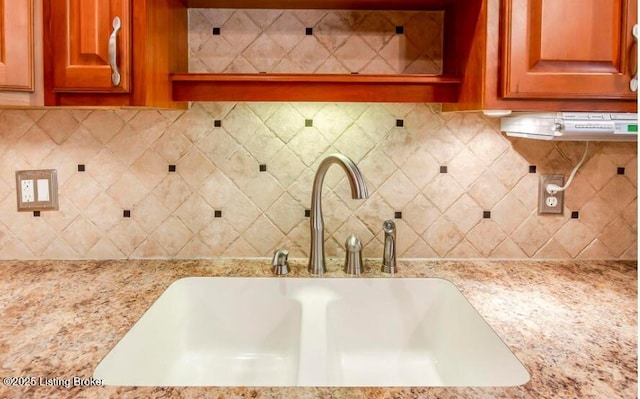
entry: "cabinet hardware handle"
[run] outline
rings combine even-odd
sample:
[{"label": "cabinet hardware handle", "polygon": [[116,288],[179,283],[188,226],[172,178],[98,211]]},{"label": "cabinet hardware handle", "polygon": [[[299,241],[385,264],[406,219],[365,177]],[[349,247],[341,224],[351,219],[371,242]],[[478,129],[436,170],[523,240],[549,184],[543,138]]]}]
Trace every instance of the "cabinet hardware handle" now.
[{"label": "cabinet hardware handle", "polygon": [[113,20],[112,24],[113,28],[113,31],[110,36],[109,43],[109,57],[110,65],[112,69],[112,82],[114,86],[119,86],[121,79],[117,63],[117,37],[119,32],[121,28],[121,22],[120,18],[116,16]]},{"label": "cabinet hardware handle", "polygon": [[[637,92],[638,88],[638,66],[636,61],[636,64],[635,71],[632,78],[630,82],[630,88],[632,92]],[[639,28],[638,24],[635,24],[632,30],[632,32],[634,39],[634,46],[636,49],[636,55],[637,53],[638,40],[639,32]]]}]

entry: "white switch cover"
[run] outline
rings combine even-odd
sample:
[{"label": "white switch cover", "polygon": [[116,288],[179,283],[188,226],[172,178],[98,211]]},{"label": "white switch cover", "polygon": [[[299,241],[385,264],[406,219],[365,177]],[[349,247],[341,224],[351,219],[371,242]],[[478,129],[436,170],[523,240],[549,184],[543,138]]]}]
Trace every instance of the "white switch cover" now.
[{"label": "white switch cover", "polygon": [[49,181],[46,179],[38,179],[37,182],[37,200],[40,202],[44,201],[48,201],[50,200],[49,189]]},{"label": "white switch cover", "polygon": [[22,202],[28,203],[33,202],[35,201],[34,196],[35,198],[34,185],[34,180],[28,179],[26,180],[21,180],[21,194]]}]

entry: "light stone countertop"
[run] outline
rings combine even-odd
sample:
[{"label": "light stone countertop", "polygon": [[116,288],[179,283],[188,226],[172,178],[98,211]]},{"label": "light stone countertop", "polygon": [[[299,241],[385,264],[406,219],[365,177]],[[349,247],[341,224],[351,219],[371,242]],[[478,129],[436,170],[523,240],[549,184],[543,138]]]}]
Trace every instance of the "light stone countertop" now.
[{"label": "light stone countertop", "polygon": [[[0,386],[0,398],[38,397],[47,398],[159,397],[170,398],[441,398],[637,398],[637,261],[424,261],[399,261],[400,277],[435,277],[448,279],[454,283],[530,371],[532,379],[524,386],[503,388],[310,388],[208,387],[204,388],[78,387],[69,389],[59,386],[12,387]],[[68,261],[0,261],[0,377],[73,378],[90,378],[97,364],[174,280],[189,276],[271,276],[269,260],[188,260]],[[295,260],[291,262],[293,271],[286,278],[307,276],[305,261]],[[377,262],[367,262],[363,277],[382,277]],[[331,261],[327,277],[343,277],[340,261]]]}]

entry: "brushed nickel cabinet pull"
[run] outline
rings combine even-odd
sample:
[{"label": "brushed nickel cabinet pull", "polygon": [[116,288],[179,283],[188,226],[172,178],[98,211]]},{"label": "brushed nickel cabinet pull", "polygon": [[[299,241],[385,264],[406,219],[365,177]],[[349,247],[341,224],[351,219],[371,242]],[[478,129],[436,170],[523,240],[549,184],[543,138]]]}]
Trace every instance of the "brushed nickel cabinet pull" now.
[{"label": "brushed nickel cabinet pull", "polygon": [[112,69],[112,82],[114,86],[119,86],[121,79],[117,63],[117,37],[119,32],[121,28],[121,22],[120,18],[116,16],[113,20],[112,24],[113,28],[113,31],[110,36],[109,43],[109,57],[110,65]]},{"label": "brushed nickel cabinet pull", "polygon": [[[637,92],[638,88],[638,66],[636,61],[636,64],[635,71],[632,78],[630,82],[630,88],[632,92]],[[639,28],[638,24],[635,24],[632,30],[632,32],[634,39],[634,46],[636,50],[636,58],[637,56],[638,37],[639,35]]]}]

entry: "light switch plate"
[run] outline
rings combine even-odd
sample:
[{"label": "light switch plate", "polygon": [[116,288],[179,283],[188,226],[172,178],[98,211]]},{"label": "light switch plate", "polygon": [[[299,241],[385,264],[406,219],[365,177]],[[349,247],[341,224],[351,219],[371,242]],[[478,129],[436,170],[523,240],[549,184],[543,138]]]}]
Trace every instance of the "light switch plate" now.
[{"label": "light switch plate", "polygon": [[57,171],[53,169],[48,170],[28,170],[16,171],[17,206],[17,210],[22,212],[58,210],[57,179]]}]

